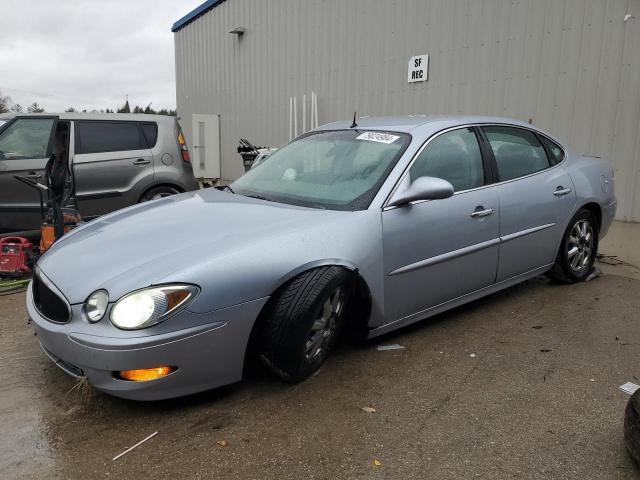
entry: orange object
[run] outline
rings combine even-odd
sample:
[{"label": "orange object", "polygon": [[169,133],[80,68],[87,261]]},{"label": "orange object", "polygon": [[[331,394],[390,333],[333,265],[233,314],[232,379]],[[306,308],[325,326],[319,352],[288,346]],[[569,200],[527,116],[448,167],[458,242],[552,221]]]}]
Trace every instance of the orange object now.
[{"label": "orange object", "polygon": [[145,369],[139,369],[120,371],[118,376],[122,379],[132,381],[149,381],[165,377],[177,370],[178,367],[164,366]]},{"label": "orange object", "polygon": [[55,235],[54,226],[49,224],[43,224],[41,228],[41,235],[40,246],[39,246],[41,254],[45,252],[55,241]]},{"label": "orange object", "polygon": [[[53,224],[45,221],[41,226],[40,254],[44,253],[47,249],[51,247],[55,241],[55,228]],[[74,228],[80,223],[81,219],[79,214],[75,212],[63,212],[63,219],[64,225],[63,232],[67,233]]]}]

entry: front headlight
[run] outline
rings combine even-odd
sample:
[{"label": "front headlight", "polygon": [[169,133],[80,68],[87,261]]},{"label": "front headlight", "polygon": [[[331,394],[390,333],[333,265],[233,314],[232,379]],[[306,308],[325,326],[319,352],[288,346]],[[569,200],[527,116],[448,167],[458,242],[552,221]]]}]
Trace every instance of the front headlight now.
[{"label": "front headlight", "polygon": [[165,286],[152,287],[127,294],[116,302],[110,313],[111,322],[117,327],[126,330],[141,329],[154,325],[166,319],[168,315],[184,304],[198,292],[198,288],[192,285],[163,285]]}]

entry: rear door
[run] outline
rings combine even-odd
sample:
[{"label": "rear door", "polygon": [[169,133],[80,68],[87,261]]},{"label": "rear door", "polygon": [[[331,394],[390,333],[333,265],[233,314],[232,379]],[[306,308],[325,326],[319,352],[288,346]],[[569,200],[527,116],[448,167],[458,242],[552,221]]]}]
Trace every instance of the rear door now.
[{"label": "rear door", "polygon": [[146,189],[151,186],[154,177],[153,156],[146,142],[139,122],[131,121],[114,121],[76,120],[75,125],[75,150],[73,162],[77,198],[79,207],[83,216],[101,215],[137,203]]},{"label": "rear door", "polygon": [[52,133],[55,129],[57,117],[51,116],[44,117],[18,117],[3,127],[0,133],[0,231],[10,231],[38,229],[41,219],[39,197],[37,190],[15,180],[14,175],[19,175],[44,184],[44,171],[52,145]]},{"label": "rear door", "polygon": [[423,175],[442,178],[453,184],[455,192],[452,197],[440,200],[416,202],[406,206],[386,208],[382,213],[385,274],[385,312],[388,320],[395,321],[419,314],[448,301],[494,284],[498,262],[499,238],[499,205],[497,192],[489,185],[493,177],[484,164],[475,128],[460,128],[443,133],[431,139],[413,163],[408,173],[410,182]]},{"label": "rear door", "polygon": [[576,199],[572,181],[566,171],[559,165],[553,165],[555,161],[550,162],[539,135],[529,129],[507,126],[487,126],[482,128],[495,158],[499,183],[494,187],[498,193],[500,201],[500,257],[497,281],[505,280],[551,264],[555,259],[559,242],[564,232],[564,224],[574,207]]}]

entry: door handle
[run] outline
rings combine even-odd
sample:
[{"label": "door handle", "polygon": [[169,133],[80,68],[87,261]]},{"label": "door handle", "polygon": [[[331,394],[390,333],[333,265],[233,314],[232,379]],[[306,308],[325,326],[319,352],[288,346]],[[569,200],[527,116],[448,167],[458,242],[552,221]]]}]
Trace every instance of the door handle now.
[{"label": "door handle", "polygon": [[473,218],[478,218],[485,217],[494,213],[494,209],[492,208],[485,209],[484,207],[480,206],[481,207],[477,207],[475,211],[469,215]]},{"label": "door handle", "polygon": [[570,188],[563,188],[562,186],[558,186],[556,190],[554,191],[554,195],[558,197],[568,194],[573,190]]},{"label": "door handle", "polygon": [[141,166],[146,165],[151,163],[151,161],[147,159],[140,158],[133,162],[134,165]]},{"label": "door handle", "polygon": [[30,172],[24,177],[31,179],[38,179],[42,178],[42,174],[39,174],[35,172]]}]

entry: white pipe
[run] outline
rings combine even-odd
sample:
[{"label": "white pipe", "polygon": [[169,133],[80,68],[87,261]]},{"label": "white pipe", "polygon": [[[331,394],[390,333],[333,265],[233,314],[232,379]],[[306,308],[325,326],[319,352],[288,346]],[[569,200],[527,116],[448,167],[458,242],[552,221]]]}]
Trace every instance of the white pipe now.
[{"label": "white pipe", "polygon": [[293,97],[290,97],[289,100],[289,140],[293,140]]},{"label": "white pipe", "polygon": [[304,94],[302,98],[302,134],[306,133],[306,94]]},{"label": "white pipe", "polygon": [[310,130],[312,130],[316,127],[314,123],[314,92],[311,93],[310,104]]},{"label": "white pipe", "polygon": [[297,107],[297,97],[293,97],[293,105],[294,125],[294,138],[298,136],[298,128]]},{"label": "white pipe", "polygon": [[314,118],[315,128],[317,128],[319,127],[318,118],[317,99],[317,95],[314,91],[313,95],[314,109]]}]

